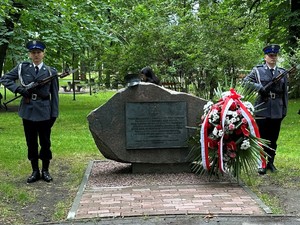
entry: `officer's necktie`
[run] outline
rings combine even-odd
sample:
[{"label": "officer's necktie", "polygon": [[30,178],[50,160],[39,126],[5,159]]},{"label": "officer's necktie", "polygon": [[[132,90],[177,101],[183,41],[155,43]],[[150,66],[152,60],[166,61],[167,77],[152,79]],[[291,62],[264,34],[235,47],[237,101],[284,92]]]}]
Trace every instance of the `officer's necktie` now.
[{"label": "officer's necktie", "polygon": [[39,71],[39,67],[37,66],[35,66],[35,71],[37,75]]},{"label": "officer's necktie", "polygon": [[274,69],[273,68],[271,69],[270,70],[273,76],[274,74]]}]

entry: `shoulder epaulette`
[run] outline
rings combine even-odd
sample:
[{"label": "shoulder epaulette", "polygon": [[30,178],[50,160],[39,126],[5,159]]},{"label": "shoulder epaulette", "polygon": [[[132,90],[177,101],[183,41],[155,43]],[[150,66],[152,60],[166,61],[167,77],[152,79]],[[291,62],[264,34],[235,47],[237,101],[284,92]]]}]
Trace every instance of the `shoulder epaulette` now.
[{"label": "shoulder epaulette", "polygon": [[258,65],[255,67],[263,67],[263,65]]},{"label": "shoulder epaulette", "polygon": [[57,71],[57,69],[53,67],[49,66],[46,66],[53,71]]},{"label": "shoulder epaulette", "polygon": [[23,65],[28,65],[32,63],[26,61],[21,63]]}]

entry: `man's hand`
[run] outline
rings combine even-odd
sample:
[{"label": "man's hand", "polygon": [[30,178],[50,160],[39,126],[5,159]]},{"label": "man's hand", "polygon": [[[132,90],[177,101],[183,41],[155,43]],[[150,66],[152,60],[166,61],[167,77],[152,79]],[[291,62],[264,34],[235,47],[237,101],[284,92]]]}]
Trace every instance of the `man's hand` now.
[{"label": "man's hand", "polygon": [[26,98],[30,98],[31,96],[27,89],[21,86],[19,86],[16,90],[16,92],[20,94],[24,97]]},{"label": "man's hand", "polygon": [[258,90],[259,94],[263,96],[264,97],[270,96],[269,95],[269,89],[266,89],[266,88],[262,86],[259,90],[259,92]]}]

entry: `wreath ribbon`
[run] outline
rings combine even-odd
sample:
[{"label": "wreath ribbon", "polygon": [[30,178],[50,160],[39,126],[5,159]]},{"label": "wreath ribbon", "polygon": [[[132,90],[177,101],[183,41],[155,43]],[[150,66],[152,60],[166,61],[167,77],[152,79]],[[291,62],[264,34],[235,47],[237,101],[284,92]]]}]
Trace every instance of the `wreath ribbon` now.
[{"label": "wreath ribbon", "polygon": [[202,126],[201,125],[200,136],[201,151],[202,161],[203,167],[204,169],[209,171],[210,167],[208,153],[208,137],[207,133],[209,124],[208,121],[209,121],[208,117],[209,113],[210,115],[211,109],[205,117]]},{"label": "wreath ribbon", "polygon": [[[258,138],[260,138],[260,135],[258,127],[253,117],[240,99],[241,97],[241,96],[237,98],[237,102],[239,103],[243,117],[247,120],[250,129],[250,133],[254,136]],[[262,153],[260,154],[261,160],[259,163],[259,167],[262,168],[266,168],[266,160]],[[229,89],[233,97],[239,96],[235,91],[234,89]]]},{"label": "wreath ribbon", "polygon": [[[260,137],[259,130],[256,123],[254,119],[246,107],[241,100],[241,95],[238,94],[234,89],[230,89],[230,93],[222,98],[222,101],[216,104],[223,104],[220,116],[221,118],[221,125],[223,132],[223,134],[220,139],[218,146],[218,155],[219,159],[218,163],[220,171],[224,173],[223,151],[223,147],[224,131],[226,116],[229,109],[233,103],[237,103],[240,107],[243,116],[247,121],[249,126],[250,132],[253,136]],[[207,135],[209,124],[209,118],[212,108],[205,117],[200,131],[200,136],[201,152],[203,167],[204,169],[209,171],[210,167],[208,148],[208,133]],[[261,153],[261,167],[264,168],[266,167],[266,160]]]},{"label": "wreath ribbon", "polygon": [[[260,135],[258,127],[254,119],[245,106],[240,100],[238,100],[240,105],[242,114],[243,116],[247,121],[249,125],[250,131],[250,133],[258,138],[260,138]],[[261,160],[259,163],[259,168],[266,168],[266,160],[262,153],[260,154]]]},{"label": "wreath ribbon", "polygon": [[228,111],[230,107],[234,102],[233,98],[227,97],[225,100],[224,104],[222,108],[220,116],[221,116],[221,124],[223,132],[223,134],[220,140],[219,146],[218,146],[219,168],[221,172],[224,172],[223,152],[223,147],[224,131],[226,116]]}]

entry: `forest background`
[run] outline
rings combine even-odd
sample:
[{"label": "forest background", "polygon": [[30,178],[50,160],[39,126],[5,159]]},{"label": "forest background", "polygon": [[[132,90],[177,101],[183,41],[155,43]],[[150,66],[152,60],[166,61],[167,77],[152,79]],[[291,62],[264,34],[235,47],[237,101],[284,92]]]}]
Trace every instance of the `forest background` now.
[{"label": "forest background", "polygon": [[[44,41],[47,46],[45,63],[62,71],[68,66],[79,69],[74,78],[90,82],[92,77],[97,84],[106,88],[114,88],[124,84],[124,76],[129,72],[136,73],[145,66],[151,66],[160,79],[164,82],[174,82],[180,84],[183,90],[200,96],[204,93],[213,94],[213,89],[225,80],[231,80],[236,81],[250,71],[252,67],[262,62],[263,57],[262,48],[269,43],[281,44],[282,48],[280,66],[287,68],[298,63],[300,51],[298,46],[300,31],[300,2],[296,0],[120,0],[49,0],[1,0],[0,8],[0,76],[14,67],[20,62],[28,60],[28,55],[24,46],[28,40],[37,39]],[[290,97],[300,97],[299,74],[294,74],[290,79]]]}]

